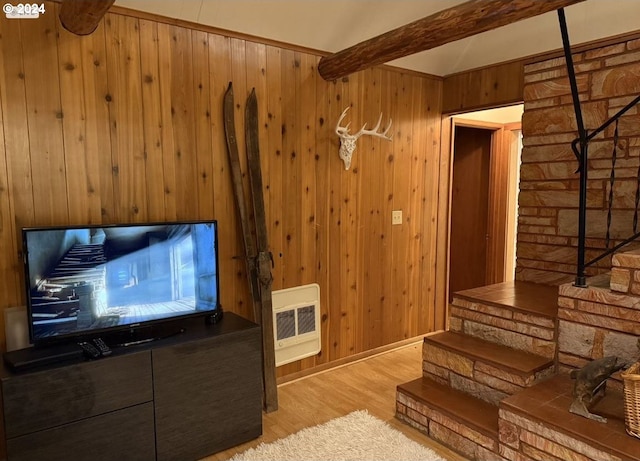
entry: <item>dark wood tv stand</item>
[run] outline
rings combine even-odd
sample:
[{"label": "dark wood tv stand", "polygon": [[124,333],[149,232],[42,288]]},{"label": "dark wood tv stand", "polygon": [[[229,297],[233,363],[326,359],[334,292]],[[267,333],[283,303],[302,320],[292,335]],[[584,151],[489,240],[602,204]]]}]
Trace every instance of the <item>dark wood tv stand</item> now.
[{"label": "dark wood tv stand", "polygon": [[92,361],[79,359],[15,373],[4,367],[0,376],[3,416],[0,420],[0,459],[17,460],[90,460],[94,461],[131,460],[195,460],[261,436],[262,431],[261,352],[260,327],[232,313],[225,313],[224,319],[214,325],[206,325],[202,317],[184,322],[184,332],[161,340],[129,347],[114,349],[111,356]]}]

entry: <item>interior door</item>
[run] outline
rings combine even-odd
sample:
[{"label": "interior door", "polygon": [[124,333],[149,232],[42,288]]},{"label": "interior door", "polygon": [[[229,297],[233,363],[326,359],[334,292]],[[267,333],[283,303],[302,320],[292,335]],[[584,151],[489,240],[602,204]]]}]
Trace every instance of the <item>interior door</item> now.
[{"label": "interior door", "polygon": [[446,328],[448,307],[454,292],[469,288],[513,280],[515,264],[515,233],[517,218],[518,174],[520,154],[520,123],[502,124],[444,115],[442,124],[440,162],[440,177],[438,187],[438,214],[446,219],[438,219],[437,227],[438,243],[436,247],[435,265],[444,269],[436,272],[435,299],[435,324],[437,328]]},{"label": "interior door", "polygon": [[485,285],[487,278],[487,255],[489,228],[489,197],[491,162],[492,130],[462,126],[455,127],[452,186],[451,191],[451,217],[449,293]]}]

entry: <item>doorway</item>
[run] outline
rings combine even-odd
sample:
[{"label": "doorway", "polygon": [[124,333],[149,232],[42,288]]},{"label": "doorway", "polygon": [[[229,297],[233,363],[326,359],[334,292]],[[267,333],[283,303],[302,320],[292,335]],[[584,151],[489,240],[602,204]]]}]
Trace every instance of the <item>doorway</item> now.
[{"label": "doorway", "polygon": [[456,126],[454,140],[453,173],[451,191],[451,200],[450,267],[449,288],[450,298],[452,293],[466,289],[485,285],[487,280],[489,226],[489,193],[490,179],[492,131],[487,129],[462,126]]},{"label": "doorway", "polygon": [[439,222],[439,234],[447,237],[440,248],[437,264],[446,269],[446,274],[441,274],[439,294],[446,320],[446,308],[454,292],[515,279],[515,248],[517,213],[517,202],[520,156],[520,123],[522,105],[508,109],[507,120],[497,117],[498,122],[486,121],[483,114],[502,110],[494,110],[443,118],[443,144],[439,210],[443,217]]}]

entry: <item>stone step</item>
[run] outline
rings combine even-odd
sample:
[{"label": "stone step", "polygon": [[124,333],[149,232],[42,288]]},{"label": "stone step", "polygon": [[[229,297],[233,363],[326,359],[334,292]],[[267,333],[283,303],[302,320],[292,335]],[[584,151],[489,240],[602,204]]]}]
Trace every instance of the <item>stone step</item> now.
[{"label": "stone step", "polygon": [[572,393],[575,381],[566,374],[560,374],[552,378],[523,391],[502,401],[499,407],[499,429],[500,453],[503,457],[513,461],[532,458],[536,459],[555,460],[559,459],[616,461],[623,460],[640,460],[640,440],[625,433],[624,398],[622,391],[607,387],[605,396],[590,409],[591,412],[608,418],[605,424],[570,413],[568,409],[573,400]]},{"label": "stone step", "polygon": [[446,331],[425,337],[423,345],[423,373],[425,377],[469,394],[497,406],[501,400],[522,390],[554,374],[554,363],[551,359],[515,349],[456,332]]},{"label": "stone step", "polygon": [[502,283],[456,292],[453,296],[449,312],[449,329],[513,348],[549,358],[554,358],[556,351],[556,342],[555,327],[557,312],[558,287],[528,282],[515,281]]},{"label": "stone step", "polygon": [[492,460],[501,459],[498,455],[498,408],[485,402],[426,378],[419,379],[397,386],[396,417],[434,439],[473,460]]}]

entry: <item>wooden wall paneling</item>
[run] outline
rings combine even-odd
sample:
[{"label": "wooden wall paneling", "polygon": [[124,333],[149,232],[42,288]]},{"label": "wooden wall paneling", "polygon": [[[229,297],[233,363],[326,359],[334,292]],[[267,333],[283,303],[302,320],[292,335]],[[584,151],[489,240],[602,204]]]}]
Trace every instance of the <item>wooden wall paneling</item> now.
[{"label": "wooden wall paneling", "polygon": [[[16,228],[32,225],[35,217],[32,189],[31,157],[30,142],[27,117],[27,109],[24,66],[22,48],[14,45],[22,41],[21,28],[22,21],[9,20],[5,17],[0,17],[0,40],[2,47],[2,58],[0,64],[2,68],[0,91],[3,113],[12,115],[4,120],[4,142],[7,159],[8,178],[15,212]],[[17,251],[10,255],[17,262]]]},{"label": "wooden wall paneling", "polygon": [[165,189],[163,163],[164,152],[163,147],[163,131],[170,128],[163,126],[163,119],[160,86],[159,49],[158,24],[150,21],[140,20],[140,50],[142,83],[143,125],[146,183],[146,188],[149,220],[154,221],[162,221],[166,217],[165,202]]},{"label": "wooden wall paneling", "polygon": [[283,235],[283,289],[300,285],[301,281],[300,269],[301,265],[301,238],[299,226],[301,219],[301,176],[300,151],[301,147],[298,122],[301,118],[300,113],[300,53],[287,50],[282,51],[282,126],[283,134],[282,138],[283,146],[282,153],[283,157],[282,182],[282,201],[283,213],[282,217]]},{"label": "wooden wall paneling", "polygon": [[171,54],[171,26],[164,24],[158,24],[158,62],[161,121],[162,145],[162,174],[164,202],[164,215],[166,220],[177,220],[178,211],[177,210],[180,205],[177,201],[177,176],[175,160],[176,143],[172,126],[173,122],[172,90],[173,84],[172,80],[173,76]]},{"label": "wooden wall paneling", "polygon": [[114,221],[114,184],[112,166],[109,109],[109,91],[106,52],[105,29],[105,21],[102,21],[91,35],[79,39],[82,56],[81,60],[83,80],[85,127],[86,136],[84,142],[85,153],[89,170],[97,169],[96,173],[88,187],[92,189],[100,204],[100,216],[96,217],[96,222],[107,223]]},{"label": "wooden wall paneling", "polygon": [[[333,98],[335,83],[316,78],[316,86],[314,130],[315,140],[315,177],[317,200],[314,222],[316,237],[316,256],[317,260],[313,262],[314,281],[320,285],[320,321],[321,351],[315,358],[315,364],[326,363],[328,358],[329,332],[328,324],[329,312],[329,230],[330,221],[328,200],[330,184],[329,169],[330,159],[334,151],[334,133],[332,123],[332,109],[335,105]],[[317,69],[319,57],[314,55],[314,65]]]},{"label": "wooden wall paneling", "polygon": [[87,152],[86,144],[88,136],[87,129],[87,117],[85,113],[86,104],[84,95],[83,54],[80,40],[56,22],[59,45],[58,50],[58,72],[60,76],[60,95],[62,112],[64,116],[62,126],[63,130],[64,156],[69,209],[69,221],[73,223],[99,223],[101,219],[101,211],[99,181],[99,167],[96,154]]},{"label": "wooden wall paneling", "polygon": [[298,124],[300,140],[299,160],[301,167],[301,219],[297,228],[300,233],[301,271],[301,284],[305,285],[316,281],[314,268],[317,261],[316,234],[316,207],[317,203],[316,168],[317,163],[315,142],[316,138],[315,134],[316,126],[315,121],[317,73],[315,57],[303,52],[300,56],[300,107]]},{"label": "wooden wall paneling", "polygon": [[[327,326],[328,341],[326,353],[330,362],[340,356],[340,328],[343,309],[342,304],[344,300],[341,292],[343,273],[341,262],[342,247],[347,243],[342,241],[342,234],[341,209],[343,197],[342,182],[342,176],[344,172],[344,163],[338,158],[339,140],[333,137],[332,150],[329,156],[329,169],[328,173],[329,183],[328,195],[329,209],[329,224],[328,228],[329,240],[328,259],[329,283],[328,311],[329,319]],[[330,108],[328,123],[334,127],[341,113],[349,102],[343,99],[343,90],[346,83],[342,80],[333,84],[331,88],[331,100],[333,104]]]},{"label": "wooden wall paneling", "polygon": [[[363,243],[365,250],[363,256],[362,281],[360,285],[361,297],[363,305],[362,322],[365,341],[363,347],[367,349],[378,347],[381,343],[384,319],[382,309],[382,303],[385,295],[384,290],[384,272],[380,264],[384,256],[384,236],[381,231],[387,219],[382,212],[384,205],[387,200],[387,193],[382,186],[384,182],[384,172],[387,162],[386,153],[390,142],[377,138],[371,138],[372,148],[367,168],[362,168],[362,182],[364,189],[362,193],[362,225],[365,232]],[[364,70],[365,77],[369,83],[367,91],[362,93],[363,97],[363,110],[369,117],[383,115],[384,123],[388,123],[390,116],[389,107],[383,107],[382,100],[382,75],[383,71],[378,68]]]},{"label": "wooden wall paneling", "polygon": [[414,148],[414,154],[418,159],[421,175],[413,186],[417,188],[415,194],[414,201],[420,209],[420,217],[414,217],[415,232],[420,242],[417,256],[414,262],[415,268],[415,287],[417,294],[414,335],[428,331],[429,320],[433,311],[433,300],[432,296],[434,284],[431,267],[427,262],[429,255],[429,250],[434,230],[432,225],[425,226],[425,222],[429,223],[432,202],[434,198],[431,192],[432,182],[431,174],[433,169],[433,153],[430,141],[432,136],[429,130],[430,115],[429,110],[429,105],[432,101],[431,87],[422,79],[414,79],[414,93],[420,96],[415,98],[414,109],[414,131],[418,130],[421,139],[417,140],[417,144]]},{"label": "wooden wall paneling", "polygon": [[[318,259],[316,242],[318,237],[316,223],[317,189],[316,180],[317,152],[315,144],[316,138],[315,132],[316,128],[315,120],[316,116],[316,89],[318,77],[316,67],[316,57],[306,53],[300,53],[300,109],[298,113],[298,131],[300,139],[299,162],[301,170],[300,188],[300,220],[297,228],[300,235],[300,283],[304,285],[316,282],[315,267]],[[300,369],[310,368],[316,364],[315,357],[309,357],[300,362]]]},{"label": "wooden wall paneling", "polygon": [[[282,86],[283,108],[282,116],[283,126],[283,179],[282,183],[283,193],[283,219],[284,277],[283,284],[284,288],[294,287],[302,284],[302,249],[304,230],[301,226],[302,218],[303,191],[302,133],[303,128],[300,124],[302,120],[302,73],[301,64],[302,56],[300,52],[287,50],[282,53]],[[287,370],[292,371],[297,371],[301,369],[301,362],[295,362],[288,365]]]},{"label": "wooden wall paneling", "polygon": [[[16,231],[13,217],[14,213],[12,206],[5,143],[4,128],[4,109],[1,99],[2,90],[0,92],[0,256],[0,290],[4,293],[6,305],[15,306],[20,304],[21,286],[17,261],[16,240],[14,236]],[[0,335],[0,347],[5,350],[5,337]],[[0,331],[4,331],[4,315],[0,320]],[[0,59],[0,76],[4,74],[2,59]]]},{"label": "wooden wall paneling", "polygon": [[[367,342],[370,313],[370,309],[366,306],[371,300],[371,294],[368,289],[369,263],[368,254],[360,249],[370,248],[370,229],[372,217],[370,212],[372,203],[375,199],[371,179],[372,174],[375,169],[370,167],[371,162],[379,149],[380,138],[365,136],[360,140],[361,148],[360,154],[366,155],[366,159],[362,163],[358,163],[358,175],[360,183],[360,189],[355,197],[359,211],[358,230],[358,248],[355,255],[361,268],[356,274],[356,288],[359,299],[357,308],[356,317],[362,320],[355,323],[356,352],[367,349]],[[375,84],[373,77],[372,69],[366,69],[356,74],[361,78],[362,88],[357,97],[355,105],[359,110],[361,119],[365,120],[378,112],[378,108],[374,107],[371,100],[375,98]]]},{"label": "wooden wall paneling", "polygon": [[208,33],[193,30],[192,35],[192,51],[194,71],[193,75],[195,127],[195,160],[197,187],[196,192],[198,198],[196,216],[200,219],[211,219],[215,216],[214,195],[214,181],[212,127],[211,119],[216,108],[212,108],[210,93],[209,46]]},{"label": "wooden wall paneling", "polygon": [[437,263],[438,225],[439,221],[438,214],[440,167],[441,104],[442,98],[442,82],[438,81],[425,79],[422,84],[425,89],[424,93],[424,110],[423,115],[426,119],[425,128],[425,177],[422,186],[424,190],[423,200],[425,205],[422,222],[422,229],[424,233],[421,261],[421,277],[420,288],[423,295],[421,316],[419,322],[422,328],[421,333],[424,333],[444,328],[444,320],[446,316],[446,305],[437,306],[437,279],[439,275]]},{"label": "wooden wall paneling", "polygon": [[24,21],[21,25],[25,83],[28,125],[31,155],[32,190],[35,197],[34,210],[37,225],[48,225],[66,223],[69,218],[67,183],[62,123],[63,115],[61,108],[55,15],[43,15],[36,21]]},{"label": "wooden wall paneling", "polygon": [[[251,318],[251,304],[245,276],[245,261],[233,197],[222,123],[222,97],[230,80],[235,84],[237,133],[243,141],[245,100],[251,87],[257,87],[260,115],[260,140],[271,247],[275,257],[274,290],[317,281],[321,289],[322,352],[317,356],[278,368],[279,377],[398,341],[423,329],[422,309],[425,287],[437,271],[426,267],[428,230],[416,240],[418,222],[432,226],[421,198],[434,195],[432,191],[418,190],[433,174],[421,151],[433,153],[440,138],[431,132],[439,128],[439,106],[424,119],[417,120],[430,102],[425,95],[440,97],[439,81],[378,67],[335,82],[323,82],[315,73],[318,55],[218,35],[131,16],[108,14],[94,34],[66,42],[66,32],[60,34],[60,42],[44,45],[59,85],[46,81],[53,100],[59,98],[63,113],[68,108],[68,122],[58,120],[61,159],[66,161],[66,173],[79,174],[70,164],[84,160],[82,174],[62,182],[77,215],[60,220],[118,222],[213,217],[219,220],[221,293],[223,308]],[[34,133],[26,122],[36,108],[29,98],[37,89],[25,87],[29,73],[23,71],[23,54],[7,43],[7,37],[20,42],[22,23],[0,20],[2,56],[0,64],[0,86],[9,193],[6,203],[17,213],[9,217],[16,226],[49,220],[50,208],[36,214],[33,203],[45,192],[32,190],[31,171],[38,150],[29,148]],[[370,128],[381,111],[384,124],[393,117],[396,134],[392,143],[368,136],[360,138],[351,169],[347,171],[338,156],[339,141],[333,130],[339,115],[348,104],[352,106],[347,119],[355,131],[366,122]],[[405,223],[400,231],[391,227],[391,213],[394,203],[405,212]],[[15,251],[0,264],[0,268],[18,265]],[[35,32],[46,38],[44,25],[39,21],[30,23]],[[38,145],[51,144],[51,132],[33,141]],[[0,227],[0,248],[16,244],[4,238]],[[84,134],[84,146],[73,134],[80,129]],[[13,297],[20,301],[22,290],[16,286]],[[81,95],[71,94],[71,88],[80,85]],[[245,170],[244,142],[239,142]],[[5,207],[0,188],[0,214]],[[95,197],[81,188],[95,188]]]},{"label": "wooden wall paneling", "polygon": [[[253,223],[253,207],[250,198],[250,189],[247,170],[246,145],[244,141],[245,137],[245,110],[246,100],[250,90],[247,86],[246,45],[245,40],[231,38],[230,42],[231,70],[231,79],[233,85],[236,109],[235,116],[235,125],[241,169],[243,173],[243,184],[246,210],[248,210],[247,214]],[[248,294],[247,302],[251,300],[249,289],[246,282],[246,264],[244,264],[245,253],[241,237],[241,228],[238,222],[237,231],[237,242],[236,255],[238,255],[243,263],[238,269],[238,275],[242,274],[243,280],[236,284],[236,298],[241,299]],[[236,307],[242,312],[250,306],[244,303]],[[252,66],[254,72],[257,70]],[[244,315],[253,316],[248,313]]]},{"label": "wooden wall paneling", "polygon": [[[247,74],[245,41],[238,39],[232,38],[229,42],[231,55],[231,76],[230,81],[233,82],[233,92],[235,100],[236,109],[235,114],[236,136],[238,140],[238,153],[240,157],[240,167],[242,172],[245,202],[246,209],[250,220],[253,220],[253,207],[250,199],[249,178],[247,174],[247,157],[244,139],[244,110],[250,89],[247,88]],[[242,299],[242,294],[248,290],[245,280],[246,263],[244,265],[244,250],[241,237],[242,228],[239,221],[237,221],[236,232],[236,237],[239,241],[236,254],[243,263],[238,272],[239,274],[243,274],[243,283],[236,284],[236,299]],[[244,304],[237,307],[246,312],[245,316],[253,317],[246,309],[250,308],[250,305]],[[232,200],[236,200],[232,194]],[[238,212],[234,208],[234,213]]]},{"label": "wooden wall paneling", "polygon": [[[302,84],[301,99],[301,109],[299,125],[303,131],[301,135],[301,154],[300,158],[301,168],[301,219],[299,227],[301,234],[300,246],[301,258],[300,276],[302,285],[317,282],[315,268],[318,262],[317,245],[318,231],[316,223],[317,194],[316,173],[317,160],[315,143],[316,93],[317,77],[316,65],[317,61],[315,56],[305,53],[301,53],[301,80]],[[317,356],[312,356],[300,361],[300,369],[304,370],[317,365]]]},{"label": "wooden wall paneling", "polygon": [[[321,351],[316,358],[316,364],[326,363],[328,358],[329,332],[328,324],[329,314],[329,248],[331,244],[328,231],[330,223],[329,209],[330,171],[330,158],[335,152],[335,134],[333,130],[332,108],[336,105],[333,98],[335,83],[327,82],[322,79],[316,79],[316,101],[314,126],[316,155],[317,159],[315,163],[316,201],[317,199],[314,223],[316,230],[316,258],[313,268],[316,283],[320,285]],[[316,68],[319,59],[316,55],[315,60]]]},{"label": "wooden wall paneling", "polygon": [[[238,146],[241,170],[243,173],[243,183],[246,206],[248,211],[247,215],[253,220],[253,209],[250,198],[250,190],[247,172],[247,163],[245,137],[245,110],[246,100],[250,90],[247,85],[246,49],[244,40],[231,38],[230,42],[231,58],[231,79],[233,86],[235,101],[235,122],[236,134],[238,141]],[[255,71],[255,66],[251,65],[252,71]]]},{"label": "wooden wall paneling", "polygon": [[[6,246],[6,251],[2,251],[0,263],[2,281],[0,285],[5,293],[4,306],[15,306],[23,303],[23,291],[20,281],[24,278],[19,257],[19,249],[21,244],[19,231],[21,226],[33,223],[34,217],[33,197],[31,191],[30,155],[25,94],[23,61],[21,48],[14,46],[20,39],[20,21],[14,21],[0,16],[0,51],[2,55],[0,62],[0,99],[2,118],[2,147],[4,169],[0,170],[1,184],[4,188],[2,207],[2,231],[0,235],[2,244]],[[5,336],[0,334],[3,345]],[[4,117],[6,113],[11,113],[11,117]]]},{"label": "wooden wall paneling", "polygon": [[407,314],[403,334],[403,338],[415,337],[423,329],[419,323],[423,306],[422,287],[420,286],[422,249],[427,242],[424,235],[428,233],[428,229],[422,229],[423,215],[426,204],[423,200],[425,187],[424,174],[426,134],[426,119],[424,107],[424,102],[428,96],[423,93],[423,86],[420,79],[414,76],[410,76],[407,83],[411,85],[412,104],[411,119],[411,141],[409,154],[411,161],[411,179],[409,185],[409,211],[406,216],[406,225],[409,233],[407,266],[408,282],[408,302],[405,308]]},{"label": "wooden wall paneling", "polygon": [[[246,40],[245,45],[246,67],[246,81],[247,97],[253,88],[256,90],[256,94],[258,105],[259,149],[260,149],[261,169],[263,180],[263,192],[265,199],[265,213],[268,217],[268,191],[267,187],[269,174],[269,160],[266,149],[268,142],[267,119],[268,121],[267,98],[266,67],[266,49],[265,45],[260,44]],[[245,137],[243,132],[241,142],[245,143]]]},{"label": "wooden wall paneling", "polygon": [[389,299],[389,303],[383,315],[384,327],[383,343],[393,342],[403,313],[399,309],[399,301],[406,293],[402,293],[403,288],[404,262],[405,255],[401,253],[399,245],[403,241],[404,226],[391,226],[391,219],[392,211],[403,207],[403,195],[400,189],[408,181],[399,165],[405,166],[400,152],[403,147],[403,125],[406,121],[401,117],[402,93],[400,74],[394,72],[389,74],[389,85],[391,98],[389,102],[389,115],[395,122],[393,128],[393,148],[390,152],[385,165],[389,172],[385,180],[385,190],[388,194],[388,207],[384,215],[385,225],[388,229],[387,263],[385,267],[385,277],[390,281],[386,288],[385,297]]},{"label": "wooden wall paneling", "polygon": [[441,132],[439,154],[439,170],[437,216],[437,244],[435,257],[436,281],[434,329],[438,330],[447,328],[447,321],[449,290],[449,248],[451,197],[451,188],[453,169],[453,147],[452,143],[454,127],[453,117],[443,115],[441,125]]},{"label": "wooden wall paneling", "polygon": [[[349,287],[354,297],[354,307],[351,314],[351,326],[353,337],[353,348],[349,354],[357,353],[363,351],[365,342],[363,326],[360,321],[364,314],[364,294],[360,276],[364,272],[365,236],[366,231],[362,225],[366,212],[364,208],[366,196],[370,186],[363,181],[363,169],[366,163],[361,163],[354,168],[351,180],[353,181],[350,200],[355,208],[355,219],[352,232],[355,237],[354,246],[350,254],[353,258],[354,266],[350,275],[350,283]],[[367,127],[372,128],[377,120],[376,116],[378,112],[368,113],[363,102],[363,95],[371,90],[371,82],[366,72],[358,72],[357,77],[357,86],[352,87],[351,99],[358,110],[358,116],[363,124],[367,121]],[[374,147],[380,140],[376,137],[364,136],[361,153],[363,162],[368,162],[370,167],[376,164],[374,152]],[[369,120],[371,116],[374,120]]]},{"label": "wooden wall paneling", "polygon": [[138,19],[115,15],[106,18],[107,56],[108,79],[111,99],[109,109],[111,125],[111,141],[114,179],[114,197],[117,222],[141,222],[147,219],[147,200],[145,183],[146,179],[145,168],[143,130],[139,38]]},{"label": "wooden wall paneling", "polygon": [[284,289],[283,281],[284,273],[284,262],[283,205],[283,151],[282,130],[283,126],[282,115],[282,49],[267,45],[266,49],[267,95],[266,103],[267,113],[267,134],[268,142],[265,154],[269,170],[269,176],[264,178],[264,182],[268,190],[268,194],[265,198],[267,212],[270,245],[274,260],[274,266],[272,272],[274,280],[273,289]]},{"label": "wooden wall paneling", "polygon": [[[349,171],[343,171],[341,175],[343,180],[342,233],[346,245],[342,247],[343,280],[343,311],[340,329],[342,337],[341,346],[341,355],[350,355],[357,351],[358,338],[356,326],[361,296],[357,285],[359,273],[362,267],[361,258],[361,241],[359,236],[361,218],[360,197],[362,193],[361,170],[365,164],[370,162],[371,145],[369,136],[364,136],[358,140],[359,149]],[[349,111],[353,121],[351,131],[355,132],[365,123],[366,117],[362,107],[358,103],[360,92],[365,90],[362,71],[349,77],[349,83],[344,94],[346,100],[352,107]]]},{"label": "wooden wall paneling", "polygon": [[[342,277],[341,289],[342,297],[340,331],[340,356],[347,356],[356,352],[356,318],[358,314],[359,296],[357,284],[357,275],[361,265],[359,259],[359,222],[360,216],[359,203],[360,171],[363,163],[369,160],[365,157],[368,152],[367,140],[364,136],[358,140],[359,148],[353,156],[361,156],[355,158],[349,170],[341,172],[338,178],[342,180],[341,213],[341,239],[343,243],[341,248],[340,261]],[[350,76],[343,92],[343,101],[345,105],[350,105],[349,118],[352,122],[351,127],[351,132],[355,132],[365,123],[362,108],[358,106],[358,97],[360,89],[365,86],[361,84],[362,72]]]},{"label": "wooden wall paneling", "polygon": [[[268,153],[266,149],[268,144],[268,129],[266,125],[268,119],[267,100],[266,67],[266,49],[265,45],[260,44],[246,40],[245,45],[246,67],[246,87],[248,96],[254,87],[256,92],[258,112],[259,146],[263,184],[263,189],[265,208],[265,214],[267,217],[267,229],[269,240],[270,249],[271,247],[271,236],[268,219],[269,207],[268,193],[269,163]],[[239,142],[245,144],[245,133],[239,134]],[[253,203],[250,199],[249,207],[253,208]],[[245,117],[243,105],[243,119]]]},{"label": "wooden wall paneling", "polygon": [[[223,124],[223,97],[231,78],[231,55],[230,38],[209,33],[209,73],[212,122],[213,164],[214,173],[213,188],[213,196],[215,216],[219,223],[218,234],[219,244],[221,301],[224,309],[239,313],[249,311],[249,318],[253,318],[252,305],[246,282],[244,251],[234,196]],[[235,286],[245,287],[245,296],[237,296],[243,289]]]},{"label": "wooden wall paneling", "polygon": [[451,75],[444,78],[443,85],[443,101],[442,112],[447,113],[454,113],[493,107],[521,102],[523,98],[524,74],[524,59],[512,62],[504,63]]},{"label": "wooden wall paneling", "polygon": [[396,147],[394,151],[393,167],[394,171],[392,195],[393,210],[403,210],[403,223],[392,227],[392,267],[391,265],[394,298],[393,311],[393,320],[390,333],[390,341],[397,341],[404,338],[403,332],[407,319],[409,299],[408,300],[409,290],[407,265],[411,263],[408,252],[410,239],[410,230],[407,218],[411,213],[409,205],[411,178],[411,163],[412,89],[408,82],[406,74],[399,73],[395,75],[395,90],[398,94],[394,110],[394,119],[399,121],[396,127]]},{"label": "wooden wall paneling", "polygon": [[[290,253],[291,237],[288,233],[286,221],[295,202],[293,191],[294,184],[288,176],[290,169],[289,165],[291,160],[290,141],[287,132],[292,114],[291,103],[292,95],[295,89],[291,87],[294,79],[291,69],[293,57],[293,51],[287,52],[281,48],[268,46],[267,53],[268,92],[270,129],[269,133],[270,155],[269,161],[270,167],[270,186],[269,201],[274,205],[270,210],[270,221],[273,231],[274,275],[274,288],[279,289],[291,288],[293,284],[287,280],[287,273],[291,273],[290,266]],[[301,370],[298,362],[278,367],[276,371],[278,377]]]},{"label": "wooden wall paneling", "polygon": [[172,73],[171,86],[171,103],[172,125],[174,136],[174,150],[171,154],[175,156],[176,179],[175,195],[178,204],[176,216],[179,220],[196,218],[198,211],[198,200],[197,187],[198,181],[197,168],[196,137],[196,111],[194,83],[194,67],[192,51],[192,38],[190,29],[175,27],[171,27],[171,69]]},{"label": "wooden wall paneling", "polygon": [[397,103],[396,92],[392,88],[395,83],[395,73],[383,71],[381,81],[381,104],[383,115],[394,119],[394,125],[390,132],[394,134],[391,142],[381,143],[381,153],[379,166],[382,170],[382,176],[381,187],[383,194],[381,205],[380,238],[380,243],[382,254],[378,269],[381,273],[382,281],[382,295],[379,307],[381,323],[381,332],[380,337],[375,339],[377,346],[391,342],[391,327],[393,316],[393,282],[391,274],[392,269],[393,231],[391,221],[393,206],[394,158],[398,140],[398,121],[395,110]]}]

